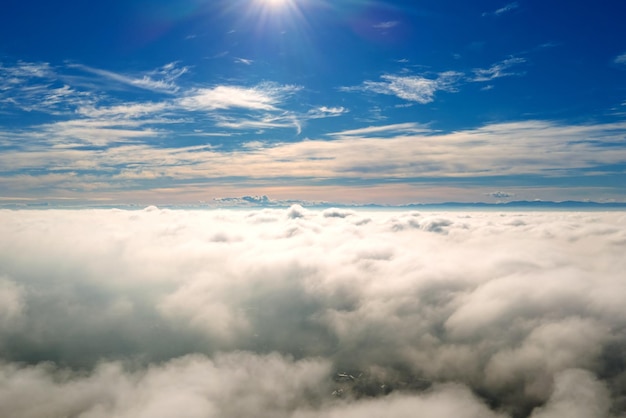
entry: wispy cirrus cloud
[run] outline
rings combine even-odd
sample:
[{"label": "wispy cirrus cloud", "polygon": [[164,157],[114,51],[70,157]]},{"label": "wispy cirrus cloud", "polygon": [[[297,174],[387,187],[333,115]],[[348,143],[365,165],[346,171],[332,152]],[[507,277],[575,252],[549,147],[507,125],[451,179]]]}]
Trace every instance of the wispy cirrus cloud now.
[{"label": "wispy cirrus cloud", "polygon": [[484,82],[503,77],[523,75],[523,72],[508,71],[513,67],[525,63],[526,59],[519,57],[512,57],[494,64],[491,67],[483,69],[479,68],[473,70],[474,76],[470,77],[470,81],[477,82]]},{"label": "wispy cirrus cloud", "polygon": [[0,62],[0,108],[15,108],[27,112],[39,112],[56,115],[71,113],[76,106],[92,103],[95,99],[92,93],[77,89],[65,83],[54,68],[49,63],[35,63],[19,61],[12,65],[4,65]]},{"label": "wispy cirrus cloud", "polygon": [[75,111],[79,115],[91,118],[102,118],[107,117],[115,119],[133,119],[156,114],[161,114],[168,109],[173,109],[173,104],[166,102],[145,102],[141,103],[128,103],[119,105],[103,106],[99,107],[91,106],[81,106]]},{"label": "wispy cirrus cloud", "polygon": [[90,93],[77,90],[67,85],[63,85],[53,81],[49,81],[41,84],[31,84],[27,86],[18,86],[6,88],[0,91],[0,104],[2,107],[15,108],[27,112],[39,112],[51,115],[69,115],[77,106],[92,105],[96,98]]},{"label": "wispy cirrus cloud", "polygon": [[42,62],[38,63],[19,61],[12,65],[8,66],[0,63],[0,80],[2,81],[3,87],[7,83],[14,83],[16,84],[22,82],[26,79],[35,78],[50,78],[54,76],[55,72],[49,63],[44,63]]},{"label": "wispy cirrus cloud", "polygon": [[247,130],[251,129],[258,130],[262,133],[267,129],[284,128],[295,128],[299,135],[302,131],[302,127],[301,123],[295,115],[288,113],[287,114],[277,115],[263,115],[255,118],[251,117],[240,117],[240,118],[225,116],[216,116],[216,126],[224,128],[239,130]]},{"label": "wispy cirrus cloud", "polygon": [[135,142],[141,139],[158,137],[163,132],[153,127],[147,125],[163,124],[163,120],[118,120],[96,119],[76,119],[68,121],[61,121],[40,126],[38,130],[44,135],[43,140],[48,143],[58,147],[75,147],[88,146],[107,147],[117,143]]},{"label": "wispy cirrus cloud", "polygon": [[349,110],[343,106],[331,107],[326,106],[322,106],[314,109],[309,110],[305,116],[309,119],[317,119],[329,117],[335,117],[340,116],[349,112]]},{"label": "wispy cirrus cloud", "polygon": [[246,115],[242,116],[224,115],[218,115],[214,116],[216,126],[224,128],[239,130],[246,130],[253,129],[257,130],[257,134],[264,133],[268,129],[275,129],[294,128],[299,136],[302,132],[303,125],[310,120],[338,117],[349,112],[349,110],[343,107],[335,107],[321,106],[304,113],[274,109],[277,111],[255,115]]},{"label": "wispy cirrus cloud", "polygon": [[158,93],[162,93],[173,94],[178,92],[181,88],[176,84],[176,80],[184,74],[188,72],[188,67],[180,67],[176,61],[165,65],[157,69],[143,74],[135,75],[129,75],[92,67],[80,64],[68,64],[68,68],[75,68],[121,84],[147,90]]},{"label": "wispy cirrus cloud", "polygon": [[381,29],[384,30],[393,28],[399,25],[401,23],[398,21],[382,21],[384,22],[380,22],[373,25],[373,28],[377,29]]},{"label": "wispy cirrus cloud", "polygon": [[439,73],[435,78],[428,78],[423,76],[385,75],[381,77],[383,81],[366,81],[360,86],[340,88],[343,91],[363,91],[387,95],[395,96],[404,100],[425,104],[433,101],[437,91],[446,91],[451,92],[455,91],[455,85],[463,74],[449,70],[448,72]]},{"label": "wispy cirrus cloud", "polygon": [[614,63],[621,65],[626,65],[626,52],[624,53],[619,55],[614,59]]},{"label": "wispy cirrus cloud", "polygon": [[237,57],[235,59],[234,57],[234,62],[237,63],[247,65],[252,65],[254,62],[254,60]]},{"label": "wispy cirrus cloud", "polygon": [[400,134],[404,134],[433,133],[433,131],[425,125],[414,123],[404,123],[400,124],[384,125],[341,131],[329,134],[330,136],[337,137],[349,137],[353,136],[364,137],[379,135],[390,135],[392,136]]},{"label": "wispy cirrus cloud", "polygon": [[504,14],[508,13],[520,7],[520,4],[517,2],[511,2],[502,7],[490,12],[485,12],[481,15],[486,16],[500,16]]}]

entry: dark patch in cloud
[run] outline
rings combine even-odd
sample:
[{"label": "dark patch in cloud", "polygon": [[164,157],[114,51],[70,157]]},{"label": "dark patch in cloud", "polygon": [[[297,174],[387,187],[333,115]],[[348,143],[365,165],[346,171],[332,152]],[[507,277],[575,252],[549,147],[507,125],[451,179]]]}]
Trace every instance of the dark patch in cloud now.
[{"label": "dark patch in cloud", "polygon": [[344,218],[355,215],[355,212],[351,210],[342,209],[338,208],[331,208],[324,210],[322,213],[324,217],[333,217]]}]

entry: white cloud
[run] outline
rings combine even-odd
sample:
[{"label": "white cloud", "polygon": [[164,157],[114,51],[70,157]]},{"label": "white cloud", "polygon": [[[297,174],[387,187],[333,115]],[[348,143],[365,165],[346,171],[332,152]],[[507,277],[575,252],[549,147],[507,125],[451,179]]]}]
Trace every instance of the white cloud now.
[{"label": "white cloud", "polygon": [[0,364],[0,412],[4,416],[22,418],[48,416],[87,416],[95,418],[116,417],[124,418],[139,417],[163,418],[177,416],[196,418],[215,416],[228,417],[285,417],[296,408],[307,408],[306,396],[320,396],[320,381],[328,372],[328,364],[318,360],[305,360],[297,362],[276,355],[260,356],[243,353],[232,353],[211,359],[197,355],[191,355],[135,372],[127,369],[120,363],[103,362],[89,375],[52,370],[44,365],[32,367],[21,367],[13,365]]},{"label": "white cloud", "polygon": [[380,22],[373,25],[374,28],[379,29],[390,29],[399,25],[399,22],[397,21],[383,21],[385,22]]},{"label": "white cloud", "polygon": [[347,136],[364,136],[362,137],[372,136],[372,134],[405,134],[416,133],[414,134],[423,133],[431,133],[433,131],[421,124],[409,122],[411,123],[394,124],[390,125],[374,126],[338,132],[330,134],[332,136],[336,136],[340,137]]},{"label": "white cloud", "polygon": [[164,93],[173,94],[179,91],[180,87],[175,83],[179,77],[188,72],[188,67],[179,67],[177,62],[172,62],[145,74],[135,75],[129,75],[92,67],[80,64],[71,64],[67,66],[70,68],[75,68],[98,76],[105,79],[126,85],[135,87],[159,93]]},{"label": "white cloud", "polygon": [[302,127],[299,120],[293,115],[288,113],[278,116],[267,115],[256,118],[246,117],[248,118],[241,118],[225,117],[219,116],[215,117],[216,121],[216,126],[224,128],[240,130],[257,129],[262,130],[266,129],[287,128],[295,128],[297,133],[300,134],[302,130]]},{"label": "white cloud", "polygon": [[311,110],[305,115],[309,119],[315,119],[340,116],[344,114],[349,112],[349,110],[341,106],[333,107],[322,106]]},{"label": "white cloud", "polygon": [[509,3],[502,7],[492,12],[485,12],[484,11],[483,16],[499,16],[510,12],[514,10],[519,8],[520,6],[518,2],[511,2],[513,3]]},{"label": "white cloud", "polygon": [[[139,138],[154,137],[168,129],[156,125],[179,124],[178,127],[195,122],[193,118],[200,117],[190,112],[208,112],[202,118],[202,123],[229,129],[253,129],[294,128],[301,133],[301,124],[296,113],[284,111],[280,108],[290,96],[302,88],[297,86],[262,83],[252,87],[229,85],[220,85],[209,88],[180,87],[176,82],[190,70],[175,61],[153,70],[137,74],[123,74],[78,64],[68,64],[64,70],[78,70],[90,77],[58,74],[50,65],[18,62],[12,66],[0,66],[0,106],[31,112],[43,112],[50,115],[65,116],[62,120],[52,120],[45,124],[32,126],[10,134],[14,138],[29,136],[33,145],[39,147],[46,143],[62,144],[66,146],[85,144],[103,146]],[[131,86],[157,93],[168,93],[167,98],[147,101],[139,99],[131,101],[117,100],[100,91],[104,88],[108,91]],[[318,117],[337,116],[340,108],[323,108],[317,113]],[[234,109],[255,112],[252,114],[224,115],[223,111]],[[314,115],[303,114],[302,118],[313,118]],[[189,133],[177,131],[180,136]]]},{"label": "white cloud", "polygon": [[19,61],[13,65],[7,66],[0,63],[0,79],[5,83],[16,83],[24,79],[35,78],[49,78],[54,77],[55,73],[51,66],[47,63],[35,63]]},{"label": "white cloud", "polygon": [[7,88],[0,92],[0,103],[10,107],[14,107],[27,112],[40,112],[52,115],[70,115],[73,110],[76,106],[88,105],[93,102],[93,97],[88,93],[77,91],[66,85],[56,87],[52,87],[54,82],[50,81],[43,84],[37,84],[26,86],[20,84],[13,87]]},{"label": "white cloud", "polygon": [[384,81],[365,81],[361,87],[354,87],[342,88],[343,91],[363,90],[380,94],[393,95],[398,97],[404,100],[417,102],[423,104],[433,102],[436,91],[455,91],[455,85],[462,74],[450,71],[441,73],[434,79],[418,76],[408,76],[386,75],[381,76]]},{"label": "white cloud", "polygon": [[624,53],[622,54],[617,56],[614,61],[617,64],[626,64],[626,53]]},{"label": "white cloud", "polygon": [[147,76],[143,76],[142,78],[134,80],[130,83],[134,86],[140,87],[149,90],[160,92],[175,92],[179,88],[172,83],[164,80],[154,80]]},{"label": "white cloud", "polygon": [[625,392],[622,347],[626,342],[625,283],[626,216],[621,212],[471,212],[431,213],[329,209],[321,211],[294,206],[288,209],[191,211],[148,208],[141,210],[46,210],[0,211],[0,415],[20,418],[42,416],[170,416],[184,410],[187,416],[336,417],[413,416],[417,409],[426,417],[609,417],[608,409],[619,410]]},{"label": "white cloud", "polygon": [[[45,135],[45,143],[51,143],[57,146],[74,146],[85,145],[106,146],[116,143],[132,141],[142,138],[153,138],[160,135],[159,131],[153,128],[148,128],[143,125],[152,121],[148,120],[138,121],[95,119],[75,119],[77,120],[62,121],[40,127],[41,132]],[[125,108],[118,111],[128,111],[131,109]],[[157,123],[161,123],[164,121],[153,121]]]},{"label": "white cloud", "polygon": [[246,65],[250,65],[254,63],[254,61],[250,59],[240,58],[234,58],[235,63],[245,64]]},{"label": "white cloud", "polygon": [[287,85],[282,86],[270,83],[265,83],[252,88],[241,87],[237,86],[217,86],[213,88],[204,88],[192,90],[183,98],[178,101],[179,105],[188,110],[197,111],[236,108],[241,108],[253,110],[273,111],[277,110],[277,106],[281,104],[287,97],[300,89],[300,87]]},{"label": "white cloud", "polygon": [[161,113],[172,107],[171,105],[165,102],[146,102],[142,103],[129,103],[120,105],[104,106],[99,107],[89,106],[85,106],[79,107],[76,111],[77,114],[90,118],[102,118],[106,117],[113,118],[134,119],[142,117]]},{"label": "white cloud", "polygon": [[524,73],[514,72],[507,72],[512,67],[526,62],[525,58],[517,57],[512,57],[504,60],[491,66],[490,68],[484,69],[473,69],[474,76],[470,81],[479,82],[484,82],[503,77],[520,75]]},{"label": "white cloud", "polygon": [[94,100],[93,95],[88,92],[80,91],[62,81],[54,69],[48,63],[30,63],[20,61],[12,65],[7,66],[0,64],[0,105],[10,108],[16,108],[28,112],[40,112],[55,115],[70,114],[76,106],[91,104]]}]

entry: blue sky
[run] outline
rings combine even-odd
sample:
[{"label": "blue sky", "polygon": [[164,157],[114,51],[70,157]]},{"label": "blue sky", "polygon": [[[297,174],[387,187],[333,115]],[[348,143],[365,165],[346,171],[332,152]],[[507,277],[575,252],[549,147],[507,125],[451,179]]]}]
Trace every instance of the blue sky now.
[{"label": "blue sky", "polygon": [[626,201],[626,5],[621,1],[527,1],[213,0],[133,0],[44,2],[8,0],[0,17],[0,204],[38,202],[180,204],[251,195],[268,195],[269,199],[388,204],[453,201],[564,200]]}]

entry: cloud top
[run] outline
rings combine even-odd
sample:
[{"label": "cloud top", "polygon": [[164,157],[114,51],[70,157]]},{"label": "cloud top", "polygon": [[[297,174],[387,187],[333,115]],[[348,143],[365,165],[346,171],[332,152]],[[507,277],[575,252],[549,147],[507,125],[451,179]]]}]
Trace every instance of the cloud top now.
[{"label": "cloud top", "polygon": [[45,412],[54,416],[171,416],[184,411],[189,416],[337,417],[342,416],[412,416],[416,409],[431,417],[519,417],[550,418],[559,416],[616,417],[625,394],[622,345],[626,343],[623,278],[626,219],[623,213],[525,212],[430,213],[333,209],[314,210],[295,205],[287,209],[189,211],[148,208],[136,211],[106,210],[0,211],[0,416],[35,417]]}]

